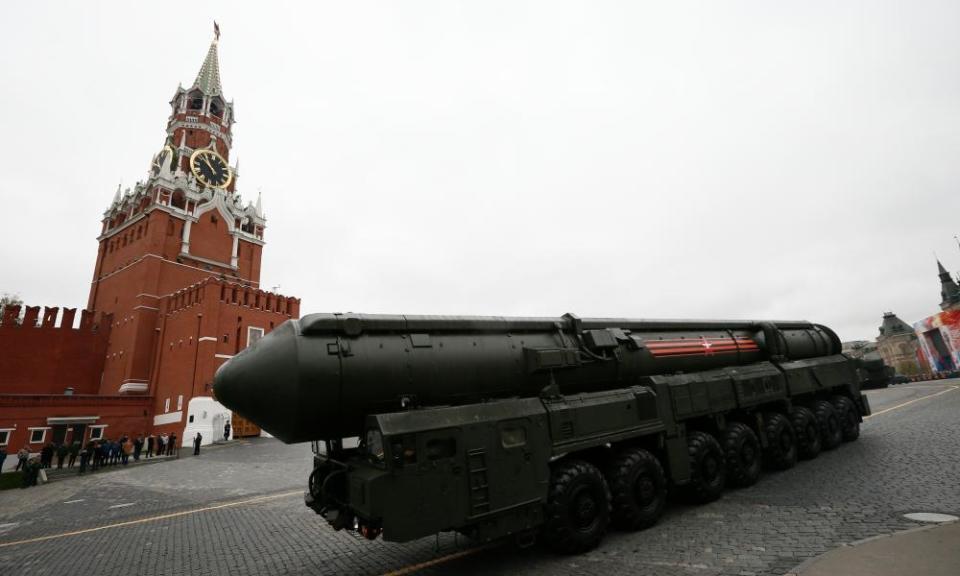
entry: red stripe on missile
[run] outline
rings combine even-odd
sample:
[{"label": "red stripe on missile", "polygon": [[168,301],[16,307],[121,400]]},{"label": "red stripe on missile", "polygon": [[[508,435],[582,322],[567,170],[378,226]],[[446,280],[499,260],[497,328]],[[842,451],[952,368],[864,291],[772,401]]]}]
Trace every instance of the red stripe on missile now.
[{"label": "red stripe on missile", "polygon": [[661,340],[646,342],[646,346],[654,357],[706,356],[716,354],[730,354],[742,352],[759,352],[759,347],[755,341],[749,338],[738,337],[732,338],[710,338],[702,337],[698,340],[680,339]]}]

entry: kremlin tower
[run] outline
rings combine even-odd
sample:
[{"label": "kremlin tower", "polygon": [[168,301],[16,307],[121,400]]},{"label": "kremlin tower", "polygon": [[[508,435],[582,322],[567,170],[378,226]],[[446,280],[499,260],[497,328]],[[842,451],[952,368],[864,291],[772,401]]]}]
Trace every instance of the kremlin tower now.
[{"label": "kremlin tower", "polygon": [[[69,442],[124,435],[175,433],[185,443],[198,431],[206,442],[223,436],[223,425],[231,421],[236,434],[260,432],[232,414],[212,398],[211,381],[218,366],[285,320],[299,316],[299,299],[260,290],[260,273],[266,223],[260,199],[245,202],[238,191],[239,166],[231,159],[235,106],[224,94],[219,73],[219,29],[190,88],[178,87],[171,100],[164,141],[151,160],[146,178],[131,188],[116,191],[103,216],[87,306],[78,330],[73,328],[74,310],[66,310],[57,326],[58,308],[46,308],[41,322],[38,308],[27,308],[25,321],[18,323],[12,311],[0,324],[0,345],[8,344],[0,368],[12,377],[0,385],[0,440],[13,447],[27,443],[34,451],[48,441]],[[60,372],[43,369],[51,363],[67,369],[68,379]],[[18,353],[28,343],[31,350]]]}]

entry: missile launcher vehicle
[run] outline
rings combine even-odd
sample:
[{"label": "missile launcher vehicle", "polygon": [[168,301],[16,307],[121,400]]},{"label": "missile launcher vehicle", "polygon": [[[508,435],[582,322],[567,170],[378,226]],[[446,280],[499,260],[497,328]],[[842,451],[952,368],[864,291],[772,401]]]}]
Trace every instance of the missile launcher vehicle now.
[{"label": "missile launcher vehicle", "polygon": [[726,486],[751,486],[766,468],[780,471],[858,437],[860,422],[870,411],[857,363],[841,353],[840,339],[826,326],[802,322],[587,319],[568,314],[558,318],[529,318],[313,314],[285,323],[221,366],[213,387],[217,400],[287,443],[312,441],[315,462],[305,495],[306,504],[337,529],[354,530],[367,537],[402,542],[454,530],[480,542],[510,536],[523,545],[537,540],[562,553],[579,553],[595,547],[610,527],[632,531],[653,525],[664,510],[668,491],[699,503],[718,499]]}]

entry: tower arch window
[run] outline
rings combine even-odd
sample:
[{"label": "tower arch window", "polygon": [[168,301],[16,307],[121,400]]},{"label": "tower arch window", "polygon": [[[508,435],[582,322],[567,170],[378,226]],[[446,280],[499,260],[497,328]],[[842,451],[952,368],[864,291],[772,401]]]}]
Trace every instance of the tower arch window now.
[{"label": "tower arch window", "polygon": [[183,191],[179,190],[174,192],[171,203],[172,206],[181,209],[185,209],[186,205],[186,197]]},{"label": "tower arch window", "polygon": [[214,116],[219,118],[222,117],[224,107],[222,101],[218,98],[214,98],[210,103],[209,109],[209,113]]},{"label": "tower arch window", "polygon": [[203,110],[203,98],[202,93],[198,91],[193,91],[195,92],[190,93],[188,103],[188,110]]}]

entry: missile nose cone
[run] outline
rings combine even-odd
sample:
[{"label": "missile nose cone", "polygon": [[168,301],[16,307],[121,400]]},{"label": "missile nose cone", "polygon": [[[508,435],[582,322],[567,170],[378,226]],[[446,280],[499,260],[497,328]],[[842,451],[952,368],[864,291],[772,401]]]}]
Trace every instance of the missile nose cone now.
[{"label": "missile nose cone", "polygon": [[297,359],[297,332],[294,321],[287,321],[221,366],[214,377],[214,392],[216,399],[224,405],[284,442],[301,441],[297,433],[299,398],[299,379]]}]

